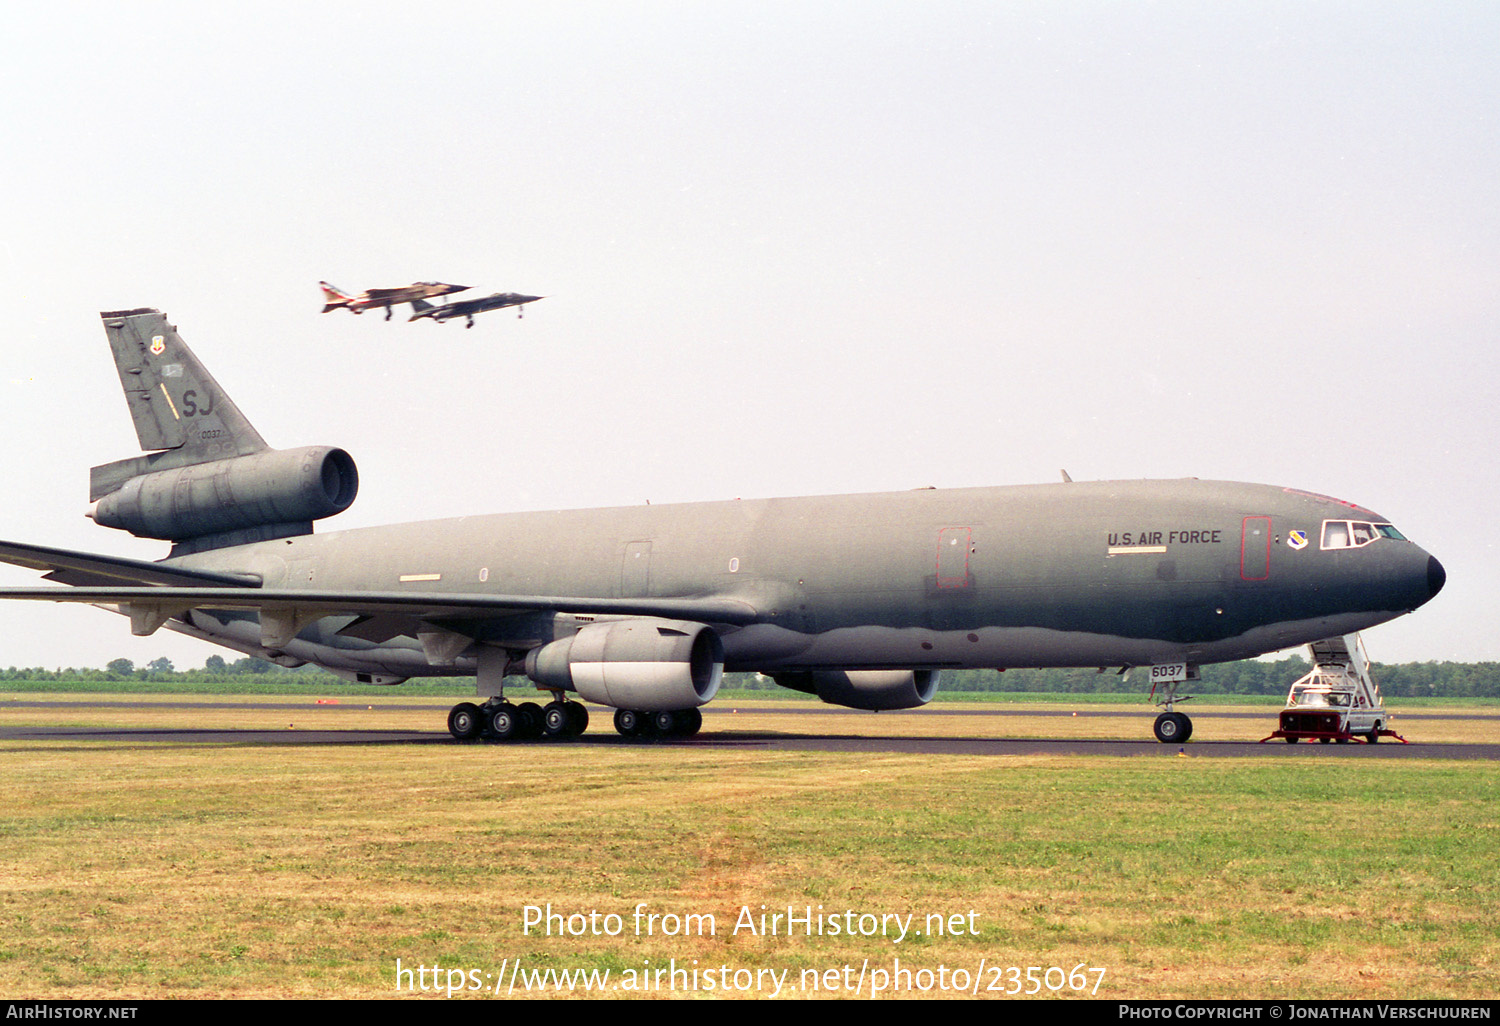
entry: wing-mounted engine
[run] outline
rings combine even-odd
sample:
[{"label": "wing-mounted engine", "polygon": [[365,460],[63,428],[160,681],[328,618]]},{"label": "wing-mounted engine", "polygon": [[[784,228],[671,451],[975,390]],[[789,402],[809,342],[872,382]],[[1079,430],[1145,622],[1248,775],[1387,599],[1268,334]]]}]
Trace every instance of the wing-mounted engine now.
[{"label": "wing-mounted engine", "polygon": [[147,454],[91,468],[90,482],[91,516],[98,523],[140,536],[174,541],[173,555],[248,542],[311,533],[313,521],[347,510],[357,494],[358,478],[354,460],[342,449],[324,446],[284,450],[271,449],[158,309],[142,308],[101,314],[140,445]]},{"label": "wing-mounted engine", "polygon": [[622,709],[646,711],[691,709],[705,704],[715,696],[722,680],[724,649],[716,632],[705,624],[652,618],[644,618],[589,624],[575,634],[532,650],[525,658],[525,674],[541,687],[575,691],[584,699]]},{"label": "wing-mounted engine", "polygon": [[875,711],[913,708],[928,704],[936,694],[939,678],[939,670],[848,671],[839,669],[772,674],[777,685],[815,695],[825,702],[857,709]]}]

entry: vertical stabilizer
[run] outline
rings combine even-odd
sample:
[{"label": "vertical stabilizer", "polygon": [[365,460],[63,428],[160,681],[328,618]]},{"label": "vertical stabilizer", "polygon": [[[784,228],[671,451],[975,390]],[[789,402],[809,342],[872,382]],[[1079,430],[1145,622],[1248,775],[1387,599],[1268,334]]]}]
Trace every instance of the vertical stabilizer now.
[{"label": "vertical stabilizer", "polygon": [[158,469],[186,466],[265,451],[268,446],[179,336],[174,326],[155,308],[101,313],[141,449],[164,451],[94,468],[91,477],[91,500],[116,489],[132,476]]}]

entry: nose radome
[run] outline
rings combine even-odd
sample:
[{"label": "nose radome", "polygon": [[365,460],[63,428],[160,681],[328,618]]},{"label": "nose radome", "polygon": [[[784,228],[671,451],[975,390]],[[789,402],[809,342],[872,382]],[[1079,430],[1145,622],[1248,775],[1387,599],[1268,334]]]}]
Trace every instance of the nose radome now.
[{"label": "nose radome", "polygon": [[1446,573],[1442,565],[1435,557],[1429,556],[1427,570],[1427,579],[1429,591],[1429,599],[1437,594],[1443,587],[1446,581]]}]

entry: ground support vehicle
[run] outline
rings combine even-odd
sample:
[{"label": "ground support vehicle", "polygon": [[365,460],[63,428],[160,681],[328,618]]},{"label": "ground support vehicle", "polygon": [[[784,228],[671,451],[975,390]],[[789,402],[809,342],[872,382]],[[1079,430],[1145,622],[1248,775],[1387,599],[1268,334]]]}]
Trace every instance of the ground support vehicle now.
[{"label": "ground support vehicle", "polygon": [[1313,668],[1292,684],[1285,706],[1280,715],[1279,728],[1260,743],[1281,737],[1288,743],[1316,740],[1320,743],[1348,743],[1356,739],[1374,745],[1383,735],[1407,744],[1405,739],[1389,728],[1390,717],[1384,708],[1382,696],[1369,671],[1369,663],[1358,634],[1318,641],[1308,646]]}]

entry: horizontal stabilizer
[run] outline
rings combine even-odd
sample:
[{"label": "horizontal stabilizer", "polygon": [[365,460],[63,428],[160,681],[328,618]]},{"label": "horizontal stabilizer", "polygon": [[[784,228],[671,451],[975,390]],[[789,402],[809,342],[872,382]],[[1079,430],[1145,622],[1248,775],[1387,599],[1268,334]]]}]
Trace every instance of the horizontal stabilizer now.
[{"label": "horizontal stabilizer", "polygon": [[28,544],[0,541],[0,562],[46,572],[45,579],[73,586],[112,586],[124,583],[147,585],[188,587],[253,587],[259,584],[258,578],[248,575],[234,575],[171,567],[145,561]]}]

